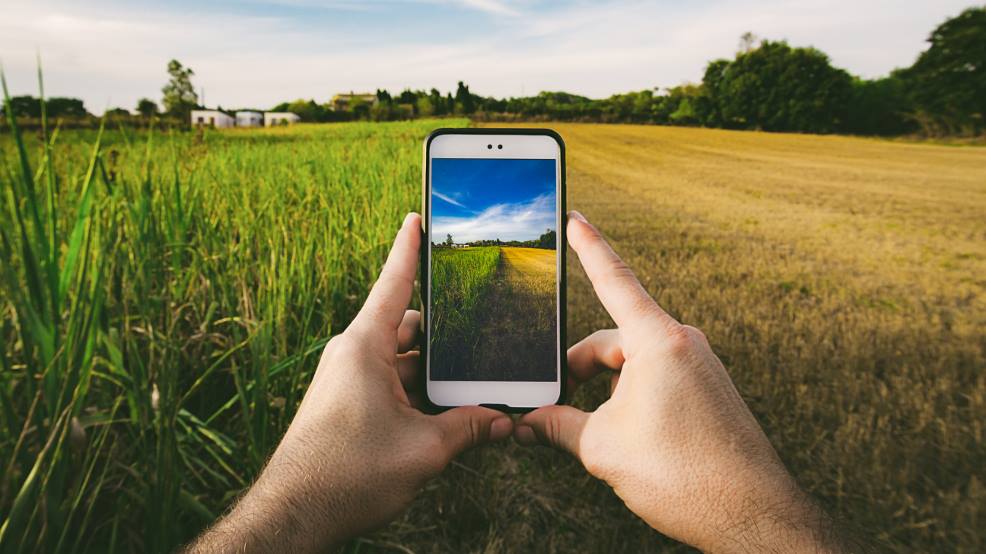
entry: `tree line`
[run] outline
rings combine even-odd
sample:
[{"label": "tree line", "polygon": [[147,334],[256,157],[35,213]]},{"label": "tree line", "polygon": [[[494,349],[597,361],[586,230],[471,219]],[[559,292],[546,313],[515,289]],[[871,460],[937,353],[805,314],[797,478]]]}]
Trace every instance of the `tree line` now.
[{"label": "tree line", "polygon": [[501,99],[476,95],[460,80],[454,94],[432,90],[405,90],[398,94],[377,89],[375,103],[357,102],[341,113],[330,105],[302,100],[281,104],[275,109],[295,112],[307,121],[368,120],[378,121],[459,115],[487,121],[530,120],[642,123],[772,131],[888,135],[919,133],[931,136],[984,134],[986,125],[986,7],[975,7],[945,21],[930,34],[927,48],[910,67],[896,69],[884,78],[862,79],[832,65],[828,55],[813,47],[794,47],[783,41],[761,40],[749,33],[741,37],[740,48],[732,59],[716,59],[707,64],[701,83],[618,94],[600,100],[564,92],[542,92],[535,96]]},{"label": "tree line", "polygon": [[[485,97],[474,93],[460,80],[454,92],[407,89],[397,94],[379,88],[369,101],[355,96],[343,107],[301,99],[276,105],[271,111],[290,111],[309,122],[362,120],[385,121],[429,117],[464,116],[487,121],[570,121],[659,124],[773,131],[881,135],[922,134],[930,136],[957,135],[982,135],[986,130],[986,7],[972,7],[938,25],[927,38],[928,46],[910,67],[896,69],[883,78],[869,79],[858,78],[833,65],[826,54],[812,47],[794,47],[783,41],[762,40],[749,33],[741,37],[739,49],[732,59],[719,59],[708,62],[700,83],[617,94],[600,100],[565,92],[542,92],[535,96],[505,98]],[[171,124],[188,125],[188,113],[199,105],[191,79],[195,72],[173,59],[168,66],[169,81],[162,91],[163,111],[151,99],[142,98],[136,107],[137,117],[123,107],[107,111],[108,118],[170,118]],[[78,118],[88,115],[80,99],[52,98],[45,101],[49,117]],[[11,99],[12,113],[19,117],[39,118],[41,101],[28,95]]]},{"label": "tree line", "polygon": [[[538,238],[525,241],[519,241],[515,240],[507,241],[503,241],[498,238],[472,241],[460,244],[473,247],[492,246],[525,247],[533,248],[552,249],[556,249],[556,232],[551,229],[547,229],[545,233],[541,234]],[[451,234],[447,234],[445,240],[441,242],[432,242],[433,248],[454,248],[457,244]]]}]

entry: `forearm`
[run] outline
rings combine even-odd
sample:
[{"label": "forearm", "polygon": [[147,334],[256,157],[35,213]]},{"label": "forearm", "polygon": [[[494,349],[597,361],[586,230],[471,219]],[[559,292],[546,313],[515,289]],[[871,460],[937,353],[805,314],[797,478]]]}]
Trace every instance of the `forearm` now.
[{"label": "forearm", "polygon": [[831,522],[824,513],[814,510],[804,509],[798,512],[764,514],[757,518],[749,518],[735,527],[724,532],[718,548],[709,550],[718,552],[804,552],[837,553],[844,552]]},{"label": "forearm", "polygon": [[711,521],[702,544],[696,545],[708,552],[799,552],[840,553],[846,551],[845,545],[833,521],[811,498],[792,483],[788,489],[771,495],[748,494],[741,500],[728,507],[722,516]]},{"label": "forearm", "polygon": [[289,485],[289,481],[265,473],[249,491],[240,499],[232,510],[186,549],[190,553],[209,553],[232,552],[240,553],[281,551],[290,552],[323,552],[340,540],[331,531],[336,527],[324,510],[319,508],[327,503],[311,502],[310,493]]}]

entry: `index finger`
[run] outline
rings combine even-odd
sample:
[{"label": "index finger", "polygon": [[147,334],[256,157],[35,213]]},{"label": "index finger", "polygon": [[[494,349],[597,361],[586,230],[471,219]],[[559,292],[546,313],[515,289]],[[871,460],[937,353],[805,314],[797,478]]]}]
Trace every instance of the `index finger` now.
[{"label": "index finger", "polygon": [[402,320],[413,293],[414,280],[416,276],[420,243],[421,218],[417,213],[408,213],[394,241],[392,248],[377,280],[374,284],[363,307],[354,321],[360,325],[378,325],[396,332]]},{"label": "index finger", "polygon": [[570,211],[567,228],[569,242],[576,253],[599,299],[618,327],[622,328],[631,327],[650,318],[656,318],[665,323],[675,323],[673,319],[661,309],[645,290],[629,268],[607,243],[600,232],[577,211]]}]

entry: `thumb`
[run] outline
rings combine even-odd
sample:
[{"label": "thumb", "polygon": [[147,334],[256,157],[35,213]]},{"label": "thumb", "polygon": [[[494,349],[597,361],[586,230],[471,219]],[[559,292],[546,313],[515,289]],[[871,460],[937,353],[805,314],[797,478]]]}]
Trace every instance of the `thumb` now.
[{"label": "thumb", "polygon": [[446,457],[449,460],[466,450],[489,442],[502,440],[510,436],[513,426],[512,420],[505,414],[492,409],[478,406],[461,406],[431,417],[441,430]]},{"label": "thumb", "polygon": [[520,444],[535,444],[539,442],[567,451],[575,456],[580,457],[579,446],[582,433],[590,414],[569,406],[556,405],[541,408],[527,414],[518,421],[515,431],[515,436]]}]

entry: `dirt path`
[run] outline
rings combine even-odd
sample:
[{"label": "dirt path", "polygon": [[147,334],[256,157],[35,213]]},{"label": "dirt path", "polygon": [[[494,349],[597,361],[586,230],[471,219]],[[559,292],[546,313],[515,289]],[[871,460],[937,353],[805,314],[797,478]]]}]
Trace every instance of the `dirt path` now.
[{"label": "dirt path", "polygon": [[555,251],[545,249],[504,247],[489,301],[490,308],[481,324],[482,333],[477,350],[474,379],[483,380],[543,381],[555,379],[555,355],[556,325],[555,300]]}]

